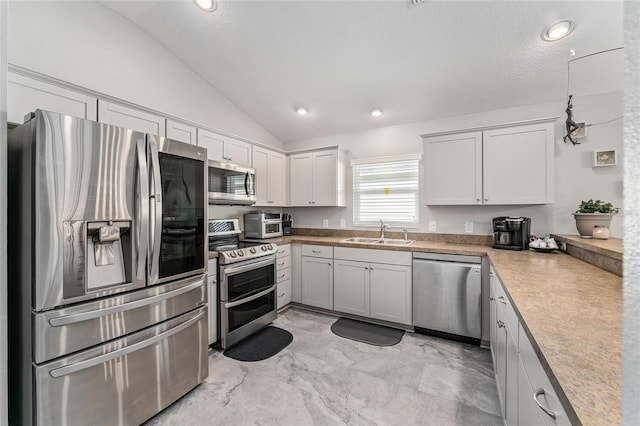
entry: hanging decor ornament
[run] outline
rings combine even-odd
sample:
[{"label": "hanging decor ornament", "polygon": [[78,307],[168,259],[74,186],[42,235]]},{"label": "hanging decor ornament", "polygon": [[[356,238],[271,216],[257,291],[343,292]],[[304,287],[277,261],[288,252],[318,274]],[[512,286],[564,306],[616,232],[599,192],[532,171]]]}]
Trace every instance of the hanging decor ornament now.
[{"label": "hanging decor ornament", "polygon": [[[571,67],[572,62],[614,51],[622,50],[624,48],[622,47],[615,48],[593,53],[570,60],[567,64],[567,98],[568,96],[567,106],[565,110],[567,117],[565,121],[566,135],[562,138],[565,143],[570,142],[574,145],[581,144],[578,140],[578,131],[583,127],[590,127],[609,123],[613,121],[619,120],[623,117],[617,117],[606,121],[595,123],[585,124],[587,123],[576,123],[573,118],[573,105],[572,100],[573,94],[569,94]],[[570,55],[575,57],[575,50],[571,48]]]},{"label": "hanging decor ornament", "polygon": [[579,129],[579,127],[573,119],[573,114],[572,110],[573,106],[571,100],[573,95],[569,95],[567,106],[566,110],[567,118],[565,122],[566,128],[566,134],[563,138],[563,142],[567,143],[567,139],[574,145],[581,143],[577,141],[575,131]]}]

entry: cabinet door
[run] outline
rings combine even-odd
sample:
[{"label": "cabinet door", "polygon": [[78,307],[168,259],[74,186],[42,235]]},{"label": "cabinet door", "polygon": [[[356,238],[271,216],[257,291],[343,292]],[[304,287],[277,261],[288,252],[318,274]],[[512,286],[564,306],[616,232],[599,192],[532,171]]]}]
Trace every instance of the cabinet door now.
[{"label": "cabinet door", "polygon": [[269,151],[263,148],[253,146],[252,153],[252,168],[255,169],[256,175],[255,183],[256,199],[256,206],[265,206],[269,205],[269,186],[270,176],[268,162],[269,164]]},{"label": "cabinet door", "polygon": [[208,160],[211,160],[221,162],[225,161],[224,148],[224,140],[222,136],[216,133],[207,130],[201,129],[197,129],[197,145],[203,147],[207,149],[208,156]]},{"label": "cabinet door", "polygon": [[312,206],[312,177],[313,153],[305,153],[290,156],[290,206]]},{"label": "cabinet door", "polygon": [[196,138],[197,136],[197,130],[195,126],[193,126],[173,120],[167,119],[166,122],[166,136],[167,138],[195,145],[197,144]]},{"label": "cabinet door", "polygon": [[507,425],[518,425],[518,379],[519,361],[517,341],[517,330],[511,330],[507,325],[506,330],[506,369],[505,392],[504,396],[506,405],[505,410],[505,420]]},{"label": "cabinet door", "polygon": [[536,124],[484,131],[483,136],[483,162],[484,204],[540,204],[553,202],[554,186],[554,132],[553,123]]},{"label": "cabinet door", "polygon": [[505,392],[506,388],[507,346],[507,331],[501,318],[504,318],[504,305],[497,303],[497,318],[496,341],[496,363],[494,367],[496,378],[497,387],[500,403],[502,417],[505,418],[506,396]]},{"label": "cabinet door", "polygon": [[309,305],[333,310],[333,262],[331,259],[302,256],[302,303]]},{"label": "cabinet door", "polygon": [[9,72],[7,76],[7,121],[11,123],[23,124],[25,115],[38,109],[49,111],[95,121],[97,117],[97,99],[93,97],[14,73]]},{"label": "cabinet door", "polygon": [[241,166],[247,167],[251,167],[252,153],[252,145],[246,142],[234,139],[229,137],[224,137],[225,145],[225,155],[228,162]]},{"label": "cabinet door", "polygon": [[464,133],[424,138],[424,152],[426,205],[457,205],[482,204],[482,132]]},{"label": "cabinet door", "polygon": [[312,176],[312,206],[333,206],[337,205],[336,193],[337,187],[337,183],[336,179],[337,175],[337,151],[323,151],[314,153],[313,157]]},{"label": "cabinet door", "polygon": [[334,310],[367,317],[369,316],[369,263],[343,260],[334,260]]},{"label": "cabinet door", "polygon": [[142,132],[156,135],[164,137],[166,125],[165,118],[151,113],[110,102],[98,100],[98,121],[104,123]]},{"label": "cabinet door", "polygon": [[497,307],[495,286],[496,287],[496,278],[495,274],[492,270],[490,273],[490,319],[489,323],[490,331],[490,347],[492,356],[492,360],[494,367],[497,363],[496,358],[496,352],[497,322],[496,311]]},{"label": "cabinet door", "polygon": [[546,424],[543,413],[537,405],[534,399],[534,389],[529,381],[523,365],[522,360],[518,356],[518,408],[517,410],[518,420],[516,424],[520,426],[538,426]]},{"label": "cabinet door", "polygon": [[280,309],[285,306],[291,302],[291,280],[289,279],[277,283],[277,309]]},{"label": "cabinet door", "polygon": [[98,122],[110,124],[128,129],[160,136],[165,136],[165,121],[164,117],[147,112],[110,102],[104,101],[100,99],[98,102]]},{"label": "cabinet door", "polygon": [[287,190],[286,178],[287,176],[287,162],[286,155],[276,152],[271,152],[269,158],[269,168],[268,191],[268,204],[275,206],[286,206],[287,202],[286,198]]},{"label": "cabinet door", "polygon": [[371,263],[370,268],[370,316],[374,318],[404,324],[412,325],[412,267],[406,266]]}]

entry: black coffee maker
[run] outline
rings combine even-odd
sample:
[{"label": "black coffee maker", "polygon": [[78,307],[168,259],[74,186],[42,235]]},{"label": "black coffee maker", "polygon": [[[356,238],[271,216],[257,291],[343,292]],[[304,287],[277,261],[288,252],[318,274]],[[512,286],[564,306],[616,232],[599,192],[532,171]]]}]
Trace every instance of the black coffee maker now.
[{"label": "black coffee maker", "polygon": [[493,248],[512,250],[528,250],[530,238],[530,226],[531,222],[530,218],[514,216],[507,216],[493,218],[493,225],[494,241]]}]

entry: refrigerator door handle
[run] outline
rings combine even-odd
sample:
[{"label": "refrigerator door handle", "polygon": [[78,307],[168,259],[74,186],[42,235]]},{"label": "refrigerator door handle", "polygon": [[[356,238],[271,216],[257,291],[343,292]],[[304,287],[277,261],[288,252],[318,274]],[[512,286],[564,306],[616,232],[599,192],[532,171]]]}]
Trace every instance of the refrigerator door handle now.
[{"label": "refrigerator door handle", "polygon": [[150,142],[149,145],[151,183],[152,190],[149,198],[150,208],[150,219],[149,221],[151,230],[150,235],[150,266],[149,275],[151,282],[157,281],[159,277],[159,259],[161,238],[162,220],[162,193],[158,150],[157,146],[154,142]]},{"label": "refrigerator door handle", "polygon": [[181,295],[202,286],[204,281],[198,276],[193,283],[177,289],[136,301],[113,306],[107,308],[94,310],[92,311],[72,314],[50,319],[49,322],[52,327],[57,327],[94,319],[108,315],[134,309],[155,303]]},{"label": "refrigerator door handle", "polygon": [[149,235],[149,175],[146,157],[146,145],[144,139],[138,139],[136,149],[138,164],[138,182],[139,188],[138,201],[138,209],[139,215],[136,226],[138,230],[137,237],[138,248],[137,259],[136,275],[139,280],[145,281],[145,272]]},{"label": "refrigerator door handle", "polygon": [[150,338],[134,344],[93,358],[51,370],[49,373],[53,378],[57,378],[75,373],[97,365],[103,364],[108,361],[128,354],[142,349],[159,341],[167,338],[187,328],[200,320],[206,313],[206,308],[203,308],[198,315],[177,326],[165,331]]}]

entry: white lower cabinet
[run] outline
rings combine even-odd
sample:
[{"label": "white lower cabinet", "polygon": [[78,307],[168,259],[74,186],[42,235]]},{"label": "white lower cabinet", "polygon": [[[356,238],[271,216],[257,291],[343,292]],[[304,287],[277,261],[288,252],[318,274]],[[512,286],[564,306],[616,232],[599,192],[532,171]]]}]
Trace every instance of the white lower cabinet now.
[{"label": "white lower cabinet", "polygon": [[503,420],[506,425],[550,426],[571,424],[541,364],[535,351],[506,294],[504,287],[492,269],[490,276],[490,305],[491,309],[490,340],[494,363],[494,367]]},{"label": "white lower cabinet", "polygon": [[334,262],[334,310],[361,316],[369,316],[370,308],[370,296],[369,292],[370,286],[370,276],[369,263],[336,259]]},{"label": "white lower cabinet", "polygon": [[277,309],[280,309],[291,302],[291,290],[290,247],[289,243],[284,245],[279,245],[276,254],[276,272],[277,294]]},{"label": "white lower cabinet", "polygon": [[[412,280],[411,253],[380,250],[334,247],[334,310],[351,314],[404,324],[412,324]],[[375,260],[375,262],[365,262],[365,260]]]},{"label": "white lower cabinet", "polygon": [[209,322],[208,320],[209,332],[208,334],[209,338],[208,343],[213,345],[217,340],[217,259],[209,259],[208,264],[208,277],[207,275],[208,282],[208,312]]},{"label": "white lower cabinet", "polygon": [[334,304],[334,299],[333,292],[334,288],[333,275],[333,247],[326,246],[306,245],[302,245],[302,259],[301,302],[308,305],[333,310]]}]

